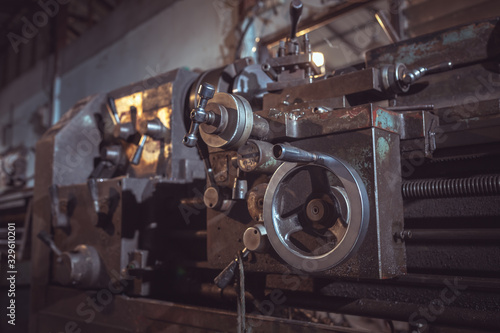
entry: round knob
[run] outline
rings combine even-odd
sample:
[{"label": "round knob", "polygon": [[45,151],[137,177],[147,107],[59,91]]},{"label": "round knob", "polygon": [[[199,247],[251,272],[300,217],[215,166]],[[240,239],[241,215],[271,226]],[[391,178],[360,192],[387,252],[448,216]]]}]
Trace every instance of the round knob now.
[{"label": "round knob", "polygon": [[213,187],[208,187],[210,188],[207,188],[204,194],[204,202],[206,206],[210,208],[214,208],[218,206],[220,199],[219,193],[217,189]]},{"label": "round knob", "polygon": [[153,139],[158,140],[165,139],[167,134],[168,134],[168,130],[158,118],[156,118],[152,120],[144,120],[139,123],[139,132],[144,135],[146,135],[153,138]]},{"label": "round knob", "polygon": [[206,189],[204,193],[204,203],[208,208],[215,209],[222,211],[224,211],[228,210],[231,206],[233,202],[232,200],[226,200],[223,195],[218,188],[211,186]]},{"label": "round knob", "polygon": [[122,151],[122,147],[117,145],[112,145],[114,146],[107,146],[102,148],[100,153],[103,160],[111,162],[113,165],[117,165],[121,162],[123,154]]},{"label": "round knob", "polygon": [[78,245],[73,251],[63,252],[57,261],[57,264],[55,268],[55,280],[64,285],[76,285],[82,287],[89,287],[96,286],[99,279],[101,267],[100,260],[97,250],[94,247],[85,245]]},{"label": "round knob", "polygon": [[132,123],[128,122],[129,123],[120,123],[115,125],[113,129],[113,136],[118,139],[120,139],[126,141],[136,133],[136,130]]},{"label": "round knob", "polygon": [[244,233],[243,237],[243,241],[244,245],[248,250],[256,252],[263,252],[267,247],[268,243],[267,238],[267,234],[266,230],[264,226],[260,224],[256,224],[256,225],[247,229]]}]

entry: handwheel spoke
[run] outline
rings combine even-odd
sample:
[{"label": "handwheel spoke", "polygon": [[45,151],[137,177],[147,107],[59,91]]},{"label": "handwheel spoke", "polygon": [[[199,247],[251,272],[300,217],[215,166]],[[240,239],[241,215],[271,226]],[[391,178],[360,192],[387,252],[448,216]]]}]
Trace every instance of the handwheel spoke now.
[{"label": "handwheel spoke", "polygon": [[328,229],[335,237],[338,241],[342,240],[343,236],[344,237],[347,230],[347,228],[341,221],[337,221],[332,227]]},{"label": "handwheel spoke", "polygon": [[311,169],[308,171],[311,183],[311,186],[312,192],[323,193],[329,193],[330,191],[330,183],[326,170],[323,170],[316,168],[312,170]]},{"label": "handwheel spoke", "polygon": [[295,233],[300,231],[303,229],[300,223],[299,219],[298,214],[294,214],[292,215],[288,215],[290,216],[283,218],[283,216],[280,220],[280,231],[283,236],[284,240],[289,240],[290,236]]}]

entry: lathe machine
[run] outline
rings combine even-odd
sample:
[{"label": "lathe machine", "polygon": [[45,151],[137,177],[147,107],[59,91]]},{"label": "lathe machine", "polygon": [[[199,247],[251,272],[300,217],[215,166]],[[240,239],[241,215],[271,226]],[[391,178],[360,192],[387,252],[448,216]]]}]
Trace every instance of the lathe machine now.
[{"label": "lathe machine", "polygon": [[142,82],[80,100],[37,144],[33,231],[32,332],[289,331],[354,331],[297,315],[300,309],[408,322],[410,331],[500,330],[500,18],[489,19],[398,42],[369,51],[358,68],[323,74],[313,61],[308,35],[296,36],[301,7],[300,1],[291,1],[292,26],[290,36],[279,44],[276,54],[259,64],[246,57],[226,66],[201,73],[179,69],[160,75],[152,82]]}]

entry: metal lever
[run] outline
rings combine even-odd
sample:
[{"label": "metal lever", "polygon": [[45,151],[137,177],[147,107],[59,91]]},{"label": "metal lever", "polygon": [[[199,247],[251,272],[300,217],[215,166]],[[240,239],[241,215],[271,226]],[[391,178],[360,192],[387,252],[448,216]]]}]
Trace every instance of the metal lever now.
[{"label": "metal lever", "polygon": [[62,254],[62,253],[55,244],[51,236],[44,230],[43,230],[39,232],[37,236],[41,241],[51,248],[51,249],[59,258]]},{"label": "metal lever", "polygon": [[95,178],[91,178],[87,180],[87,185],[93,202],[93,206],[96,213],[100,213],[100,209],[99,194],[98,190],[97,181]]},{"label": "metal lever", "polygon": [[108,98],[108,110],[112,118],[114,124],[113,135],[116,138],[126,141],[133,136],[136,132],[136,126],[137,110],[135,106],[130,106],[131,122],[121,123],[119,116],[117,112],[115,103],[113,98]]},{"label": "metal lever", "polygon": [[109,97],[108,100],[108,109],[110,112],[113,120],[115,124],[120,124],[120,120],[117,112],[115,102],[113,98]]},{"label": "metal lever", "polygon": [[214,97],[215,91],[215,87],[205,82],[201,84],[198,90],[198,95],[200,98],[197,107],[191,111],[190,117],[191,121],[191,126],[189,132],[185,135],[183,140],[183,144],[188,147],[194,147],[197,142],[197,135],[199,130],[199,126],[203,123],[205,123],[211,118],[206,111],[205,113],[205,108],[209,100]]},{"label": "metal lever", "polygon": [[396,43],[400,41],[401,39],[398,34],[397,32],[391,23],[384,10],[379,10],[375,15],[375,17],[382,28],[391,42],[392,43]]},{"label": "metal lever", "polygon": [[136,151],[131,161],[131,164],[136,165],[138,165],[141,159],[142,154],[144,149],[144,147],[147,137],[146,135],[142,135],[138,146]]},{"label": "metal lever", "polygon": [[[238,265],[239,258],[238,256],[233,260],[232,260],[226,268],[214,279],[214,283],[220,288],[223,289],[233,280],[235,273],[235,271]],[[245,259],[248,255],[251,252],[246,248],[244,248],[241,253],[241,259]]]},{"label": "metal lever", "polygon": [[63,206],[67,206],[67,201],[63,200],[60,200],[59,195],[59,189],[57,185],[54,184],[49,187],[49,195],[51,200],[51,204],[52,222],[54,227],[65,228],[69,226],[68,218],[66,214],[66,210]]},{"label": "metal lever", "polygon": [[409,85],[413,83],[419,79],[423,76],[427,74],[433,74],[452,69],[453,65],[452,62],[447,61],[430,67],[419,67],[415,69],[405,71],[402,77],[402,82],[407,85]]},{"label": "metal lever", "polygon": [[291,40],[295,40],[297,31],[298,23],[302,14],[303,6],[302,2],[299,0],[292,0],[290,4],[291,29],[291,33],[290,38]]}]

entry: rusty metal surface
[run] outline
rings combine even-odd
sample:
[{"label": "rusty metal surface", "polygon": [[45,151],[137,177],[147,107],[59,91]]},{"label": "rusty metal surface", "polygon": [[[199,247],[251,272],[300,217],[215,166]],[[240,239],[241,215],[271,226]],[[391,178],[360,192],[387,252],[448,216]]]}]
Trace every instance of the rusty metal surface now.
[{"label": "rusty metal surface", "polygon": [[400,62],[410,67],[421,65],[434,65],[442,62],[443,60],[450,61],[456,66],[473,63],[489,59],[494,58],[500,54],[500,19],[497,18],[464,25],[457,29],[452,28],[407,40],[369,51],[365,55],[367,66],[377,66],[383,64],[392,64]]},{"label": "rusty metal surface", "polygon": [[[333,269],[318,273],[319,276],[332,276],[386,278],[404,273],[405,269],[404,248],[402,244],[392,240],[392,234],[403,229],[401,186],[398,179],[399,151],[398,147],[399,139],[397,135],[378,129],[366,129],[361,131],[303,140],[294,142],[298,147],[314,147],[318,150],[327,152],[345,160],[356,169],[366,184],[371,207],[379,206],[379,210],[371,210],[370,222],[365,240],[357,255],[345,263]],[[227,214],[221,214],[213,210],[209,210],[207,223],[208,235],[208,260],[214,267],[223,268],[231,261],[237,251],[241,250],[242,245],[241,239],[246,228],[252,225],[252,219],[239,202]],[[256,260],[248,263],[247,270],[281,273],[285,272],[289,269],[279,264],[280,260],[272,253],[267,254],[255,254]],[[378,243],[378,238],[391,239],[391,242]],[[390,191],[379,196],[375,195],[376,191]],[[393,197],[392,202],[382,201],[384,197]],[[383,185],[392,180],[394,186],[388,187]],[[308,188],[302,188],[306,193]],[[254,186],[249,184],[249,189]]]},{"label": "rusty metal surface", "polygon": [[278,108],[283,104],[285,105],[297,103],[310,101],[319,101],[334,97],[339,97],[356,93],[373,91],[377,92],[381,92],[381,82],[379,82],[379,73],[377,69],[372,68],[333,77],[308,84],[303,85],[296,87],[286,88],[278,93],[273,94],[269,94],[264,97],[264,109],[268,110],[272,108]]},{"label": "rusty metal surface", "polygon": [[402,112],[390,111],[372,104],[336,109],[327,109],[326,103],[316,102],[314,103],[306,103],[288,107],[280,112],[272,110],[267,116],[272,123],[273,131],[269,134],[269,138],[277,138],[284,136],[291,138],[306,138],[312,136],[325,135],[369,128],[374,127],[398,134],[401,140],[424,138],[439,125],[439,119],[428,111],[410,111]]}]

